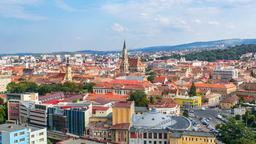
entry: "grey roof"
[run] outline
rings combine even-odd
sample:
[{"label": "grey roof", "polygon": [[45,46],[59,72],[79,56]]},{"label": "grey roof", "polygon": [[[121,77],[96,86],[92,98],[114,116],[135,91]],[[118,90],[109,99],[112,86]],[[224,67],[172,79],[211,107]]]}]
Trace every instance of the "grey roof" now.
[{"label": "grey roof", "polygon": [[150,111],[146,108],[148,107],[135,107],[135,112],[147,112]]},{"label": "grey roof", "polygon": [[134,115],[133,120],[133,125],[131,125],[135,128],[150,129],[165,129],[167,128],[171,130],[186,130],[190,128],[191,124],[191,123],[187,118],[180,116],[171,116],[160,113],[154,109],[152,109],[152,110],[141,115]]},{"label": "grey roof", "polygon": [[206,132],[192,131],[173,131],[172,133],[172,137],[179,138],[182,136],[191,136],[206,137],[215,137],[212,133]]},{"label": "grey roof", "polygon": [[12,124],[1,124],[0,127],[0,131],[11,132],[13,132],[26,129],[26,127],[20,125]]},{"label": "grey roof", "polygon": [[38,127],[32,126],[26,126],[14,124],[1,124],[0,127],[0,131],[11,132],[13,132],[26,129],[30,129],[32,132],[35,131],[42,129],[47,129],[45,128]]}]

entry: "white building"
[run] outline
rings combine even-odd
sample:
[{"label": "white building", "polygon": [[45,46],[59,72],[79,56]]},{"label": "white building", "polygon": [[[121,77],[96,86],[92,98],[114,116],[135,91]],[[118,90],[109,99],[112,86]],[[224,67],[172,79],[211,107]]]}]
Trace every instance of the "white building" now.
[{"label": "white building", "polygon": [[234,67],[230,67],[224,68],[219,66],[218,65],[214,71],[213,71],[212,75],[212,79],[221,80],[228,80],[228,81],[232,79],[238,78],[238,72]]},{"label": "white building", "polygon": [[4,124],[0,125],[0,144],[47,144],[47,132],[46,128],[39,128],[35,127],[18,125],[14,124]]},{"label": "white building", "polygon": [[30,144],[47,144],[47,132],[46,128],[40,128],[32,127],[28,127],[29,139],[28,137],[29,143]]}]

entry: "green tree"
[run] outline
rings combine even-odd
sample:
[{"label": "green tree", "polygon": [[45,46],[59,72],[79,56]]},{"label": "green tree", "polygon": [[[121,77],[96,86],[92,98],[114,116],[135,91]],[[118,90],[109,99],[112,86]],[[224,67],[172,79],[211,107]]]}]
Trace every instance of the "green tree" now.
[{"label": "green tree", "polygon": [[147,78],[148,81],[153,82],[155,78],[155,73],[153,72],[149,72],[149,76]]},{"label": "green tree", "polygon": [[152,96],[149,98],[149,100],[150,104],[154,104],[156,101],[156,97]]},{"label": "green tree", "polygon": [[230,119],[226,124],[217,125],[216,127],[218,131],[219,131],[218,136],[223,143],[228,144],[255,144],[256,142],[256,133],[251,130],[250,128],[246,127],[244,123],[240,121],[234,119]]},{"label": "green tree", "polygon": [[6,113],[6,110],[4,106],[5,105],[0,105],[0,124],[4,123],[7,118],[6,115],[7,117]]},{"label": "green tree", "polygon": [[189,90],[189,94],[188,92],[189,96],[196,96],[197,95],[196,91],[196,87],[194,82],[192,82],[192,84]]},{"label": "green tree", "polygon": [[92,93],[93,92],[93,88],[95,85],[95,83],[87,83],[84,85],[84,89],[88,91],[86,92],[88,92]]},{"label": "green tree", "polygon": [[131,101],[135,101],[135,106],[139,106],[144,107],[148,106],[149,101],[148,100],[146,95],[144,91],[137,90],[137,91],[132,92],[130,95],[128,100]]},{"label": "green tree", "polygon": [[183,112],[183,116],[185,117],[189,117],[189,113],[187,109],[186,108]]}]

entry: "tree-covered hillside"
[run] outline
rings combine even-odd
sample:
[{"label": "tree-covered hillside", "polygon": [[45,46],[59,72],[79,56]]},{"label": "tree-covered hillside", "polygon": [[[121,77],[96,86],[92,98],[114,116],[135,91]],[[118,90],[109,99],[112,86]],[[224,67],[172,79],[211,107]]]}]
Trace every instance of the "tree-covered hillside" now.
[{"label": "tree-covered hillside", "polygon": [[[198,52],[193,52],[182,56],[186,58],[186,60],[193,60],[208,61],[212,62],[218,60],[238,60],[243,54],[250,53],[256,53],[256,45],[239,45],[241,46],[236,46],[225,49],[207,50],[202,51]],[[174,58],[179,59],[181,56],[182,55],[175,54],[175,55],[168,57],[163,57],[159,59],[162,59]]]}]

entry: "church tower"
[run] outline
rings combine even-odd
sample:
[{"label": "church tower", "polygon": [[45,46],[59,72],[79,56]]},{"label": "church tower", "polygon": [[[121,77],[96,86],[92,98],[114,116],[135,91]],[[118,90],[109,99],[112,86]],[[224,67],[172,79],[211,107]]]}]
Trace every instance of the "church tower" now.
[{"label": "church tower", "polygon": [[129,66],[128,55],[128,51],[127,50],[125,41],[124,40],[122,55],[122,62],[120,68],[121,73],[125,74],[128,73],[129,73]]},{"label": "church tower", "polygon": [[70,65],[69,57],[67,57],[66,64],[66,70],[65,77],[65,81],[72,81],[72,69]]}]

